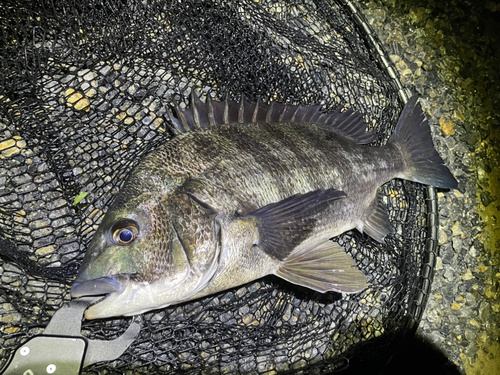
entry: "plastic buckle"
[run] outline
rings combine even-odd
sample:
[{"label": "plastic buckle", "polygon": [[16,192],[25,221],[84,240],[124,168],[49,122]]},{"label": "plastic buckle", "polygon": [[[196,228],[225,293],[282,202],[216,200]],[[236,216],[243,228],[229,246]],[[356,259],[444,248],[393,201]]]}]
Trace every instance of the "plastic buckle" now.
[{"label": "plastic buckle", "polygon": [[90,304],[100,299],[100,297],[86,297],[74,300],[65,305],[55,313],[42,335],[34,337],[17,349],[2,375],[27,375],[58,374],[71,375],[78,374],[83,367],[99,362],[114,360],[123,354],[140,332],[140,323],[134,319],[126,332],[116,339],[108,341],[102,340],[90,340],[81,335],[81,326],[83,313]]}]

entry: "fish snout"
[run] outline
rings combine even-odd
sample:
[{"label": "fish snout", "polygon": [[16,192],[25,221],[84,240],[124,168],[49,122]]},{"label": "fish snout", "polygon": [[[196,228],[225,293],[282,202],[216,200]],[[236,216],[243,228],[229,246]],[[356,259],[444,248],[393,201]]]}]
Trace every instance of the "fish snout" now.
[{"label": "fish snout", "polygon": [[78,275],[76,281],[71,288],[71,294],[72,298],[77,298],[85,296],[91,296],[108,294],[113,293],[119,293],[128,282],[129,278],[128,275],[117,275],[107,276],[91,280],[83,281],[79,282],[78,280],[85,280],[85,273],[83,273]]}]

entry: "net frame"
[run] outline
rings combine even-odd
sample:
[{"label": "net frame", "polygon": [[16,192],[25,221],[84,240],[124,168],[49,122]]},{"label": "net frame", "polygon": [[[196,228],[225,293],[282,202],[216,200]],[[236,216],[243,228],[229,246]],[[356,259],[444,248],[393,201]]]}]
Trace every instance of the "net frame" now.
[{"label": "net frame", "polygon": [[[297,8],[305,3],[319,18],[334,19],[340,47],[348,46],[352,54],[319,42],[323,28],[277,11],[278,5],[263,1],[257,4],[227,6],[228,19],[247,19],[247,8],[256,13],[261,28],[247,27],[244,41],[262,46],[259,57],[276,65],[239,66],[246,54],[237,59],[239,42],[224,51],[215,51],[228,59],[221,63],[192,39],[195,27],[187,21],[202,10],[198,2],[178,15],[180,31],[173,30],[167,15],[160,20],[167,31],[175,34],[170,40],[184,40],[184,47],[171,68],[152,74],[147,68],[160,45],[173,53],[174,47],[152,41],[156,24],[147,9],[162,10],[162,2],[134,3],[78,2],[73,7],[41,1],[34,6],[12,1],[4,4],[1,58],[2,67],[0,101],[0,175],[0,235],[1,259],[0,368],[18,345],[43,330],[53,312],[69,299],[68,287],[88,242],[126,175],[145,153],[169,139],[163,116],[170,100],[175,99],[185,106],[192,88],[219,99],[226,94],[235,99],[243,93],[247,98],[303,104],[321,102],[327,111],[346,104],[367,114],[367,121],[379,131],[378,145],[385,143],[395,123],[401,103],[407,97],[390,62],[368,26],[351,2],[293,2]],[[386,262],[393,266],[377,273],[383,282],[392,282],[390,293],[376,290],[358,298],[314,295],[272,277],[195,302],[144,315],[142,335],[120,360],[86,368],[84,373],[149,373],[153,371],[250,373],[295,372],[319,373],[355,365],[381,344],[389,346],[416,329],[427,299],[436,257],[437,202],[434,190],[406,181],[393,181],[381,189],[397,234],[386,247],[395,251],[408,251],[414,258],[410,261],[402,255],[391,259],[368,239],[353,231],[336,238],[368,272]],[[356,54],[371,58],[345,65],[360,76],[374,69],[389,76],[379,84],[388,91],[386,99],[377,92],[368,100],[363,95],[375,80],[366,85],[360,77],[349,77],[349,88],[361,86],[356,95],[337,89],[332,97],[313,52],[308,60],[305,44],[315,53],[334,54],[336,59],[322,61],[326,70],[335,68],[335,64]],[[84,323],[84,331],[90,338],[113,339],[126,329],[129,318]],[[207,43],[216,35],[233,30],[231,23],[220,20],[204,30],[200,38]],[[279,48],[291,44],[298,50],[283,59],[271,59],[280,51],[262,35],[279,40]],[[220,76],[216,89],[205,85],[192,69],[197,70]],[[68,20],[81,20],[81,13],[102,23],[99,32],[92,32],[91,26],[74,22],[67,26]],[[183,53],[191,47],[204,57],[199,67]],[[289,73],[297,71],[311,78],[306,90],[298,77]],[[90,192],[81,203],[74,205],[74,199],[81,191]],[[123,56],[140,49],[143,55],[127,60]],[[93,38],[102,42],[96,49],[84,44]],[[290,25],[306,29],[289,35]],[[285,71],[289,74],[272,76],[272,68]],[[110,56],[122,56],[119,62],[109,63]],[[119,22],[107,19],[110,14],[120,15]],[[228,65],[237,69],[237,73],[226,73]],[[175,76],[177,80],[169,86],[168,75]],[[205,15],[208,21],[214,14],[210,8]],[[126,29],[117,33],[115,23]],[[140,15],[145,22],[139,28]],[[267,31],[263,24],[274,26]]]}]

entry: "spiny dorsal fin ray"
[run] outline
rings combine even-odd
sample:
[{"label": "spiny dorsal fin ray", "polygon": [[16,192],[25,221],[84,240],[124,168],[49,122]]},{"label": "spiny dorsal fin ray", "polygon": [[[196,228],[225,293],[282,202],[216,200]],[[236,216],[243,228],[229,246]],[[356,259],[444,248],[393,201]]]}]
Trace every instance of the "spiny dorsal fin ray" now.
[{"label": "spiny dorsal fin ray", "polygon": [[167,125],[174,134],[177,135],[186,132],[184,129],[182,124],[180,120],[176,117],[175,117],[170,109],[166,109],[166,117],[167,115],[169,121],[166,122]]},{"label": "spiny dorsal fin ray", "polygon": [[182,109],[175,103],[175,117],[170,110],[166,112],[171,123],[169,125],[175,134],[185,133],[194,130],[217,125],[254,122],[259,123],[286,122],[315,124],[325,129],[339,133],[352,139],[359,144],[365,144],[375,140],[375,135],[373,131],[367,131],[363,115],[349,109],[344,111],[338,109],[329,114],[322,113],[320,105],[287,105],[273,102],[270,106],[261,102],[251,103],[242,96],[239,102],[231,100],[227,95],[224,101],[211,100],[209,97],[204,104],[193,90],[191,94],[191,107],[187,109]]},{"label": "spiny dorsal fin ray", "polygon": [[351,256],[344,251],[339,245],[329,240],[325,240],[311,246],[303,248],[284,259],[279,268],[275,272],[276,275],[292,283],[312,289],[322,293],[330,291],[349,293],[355,293],[359,292],[367,287],[366,277],[362,272],[355,268],[355,263]]},{"label": "spiny dorsal fin ray", "polygon": [[263,103],[260,100],[256,103],[258,103],[258,107],[256,111],[256,122],[259,123],[266,123],[267,121],[268,116],[271,115],[270,110],[271,106],[267,104]]},{"label": "spiny dorsal fin ray", "polygon": [[240,106],[238,102],[231,100],[230,100],[228,95],[227,94],[224,103],[224,124],[231,124],[238,123],[238,119],[240,110]]},{"label": "spiny dorsal fin ray", "polygon": [[225,102],[218,101],[214,100],[211,100],[210,103],[211,112],[213,113],[213,121],[216,123],[213,125],[219,125],[224,123],[224,114]]},{"label": "spiny dorsal fin ray", "polygon": [[192,111],[192,115],[194,123],[196,129],[207,127],[210,125],[209,116],[207,116],[208,112],[208,103],[203,103],[200,99],[194,92],[192,89],[191,94],[191,103],[195,103],[191,107]]},{"label": "spiny dorsal fin ray", "polygon": [[266,115],[266,122],[280,122],[281,120],[280,118],[282,114],[286,107],[286,105],[282,103],[272,102],[270,107],[268,108],[270,109],[266,109],[267,114]]},{"label": "spiny dorsal fin ray", "polygon": [[346,197],[346,194],[342,191],[332,189],[318,190],[302,194],[295,195],[278,202],[267,205],[245,216],[256,218],[258,234],[257,245],[266,253],[280,260],[284,259],[292,250],[306,239],[314,228],[316,221],[315,215],[328,207],[328,202],[334,200]]},{"label": "spiny dorsal fin ray", "polygon": [[206,103],[208,111],[208,119],[210,126],[216,126],[217,124],[216,119],[215,121],[214,109],[212,101],[210,96],[208,96],[206,100]]}]

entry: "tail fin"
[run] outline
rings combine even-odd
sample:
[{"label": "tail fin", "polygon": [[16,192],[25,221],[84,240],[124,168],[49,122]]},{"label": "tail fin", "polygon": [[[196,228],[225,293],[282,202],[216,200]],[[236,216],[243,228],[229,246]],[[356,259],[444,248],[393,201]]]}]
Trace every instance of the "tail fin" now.
[{"label": "tail fin", "polygon": [[402,174],[402,178],[437,187],[449,189],[456,188],[458,183],[435,149],[431,136],[430,128],[418,100],[418,96],[413,96],[407,103],[399,119],[394,132],[388,143],[398,144],[399,148],[404,150],[407,156],[410,160],[410,168]]}]

